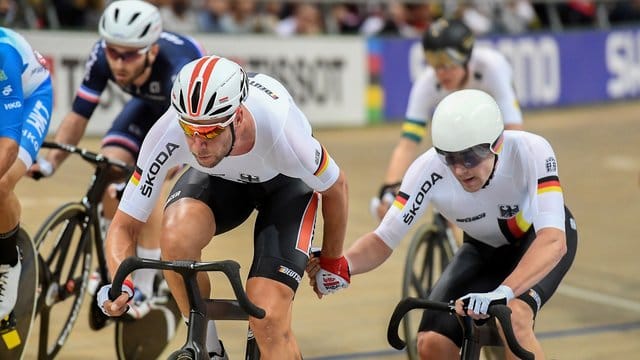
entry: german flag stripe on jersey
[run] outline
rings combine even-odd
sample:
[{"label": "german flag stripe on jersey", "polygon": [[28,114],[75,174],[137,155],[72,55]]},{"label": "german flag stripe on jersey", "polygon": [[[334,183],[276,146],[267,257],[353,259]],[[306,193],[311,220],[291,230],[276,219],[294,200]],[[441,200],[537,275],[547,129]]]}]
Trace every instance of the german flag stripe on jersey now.
[{"label": "german flag stripe on jersey", "polygon": [[137,165],[135,169],[135,170],[130,179],[130,182],[134,184],[136,186],[138,186],[139,182],[141,177],[142,171]]},{"label": "german flag stripe on jersey", "polygon": [[409,195],[405,193],[399,191],[392,205],[400,210],[404,208],[409,197]]},{"label": "german flag stripe on jersey", "polygon": [[558,176],[549,176],[542,178],[538,179],[537,194],[541,194],[549,192],[562,192],[561,186],[559,180]]},{"label": "german flag stripe on jersey", "polygon": [[406,119],[402,126],[402,136],[410,139],[417,142],[420,142],[425,133],[426,125],[424,122],[417,121]]},{"label": "german flag stripe on jersey", "polygon": [[509,219],[498,219],[499,226],[503,234],[508,241],[514,242],[521,238],[528,231],[531,226],[531,224],[524,220],[520,211],[515,216]]},{"label": "german flag stripe on jersey", "polygon": [[322,145],[321,147],[321,155],[319,165],[317,169],[314,173],[314,175],[318,177],[321,176],[324,171],[328,168],[329,162],[329,156],[326,150]]}]

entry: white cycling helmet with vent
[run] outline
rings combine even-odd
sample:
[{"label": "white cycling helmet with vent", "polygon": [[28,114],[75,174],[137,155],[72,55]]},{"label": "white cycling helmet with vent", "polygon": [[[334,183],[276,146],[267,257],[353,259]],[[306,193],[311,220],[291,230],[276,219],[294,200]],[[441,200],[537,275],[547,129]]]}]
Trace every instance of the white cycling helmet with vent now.
[{"label": "white cycling helmet with vent", "polygon": [[180,116],[186,119],[197,120],[208,120],[232,115],[245,99],[248,93],[248,81],[247,76],[241,66],[234,62],[225,58],[216,56],[205,56],[187,64],[181,69],[176,78],[173,85],[171,97],[172,106],[176,109]]},{"label": "white cycling helmet with vent", "polygon": [[434,112],[431,129],[433,146],[437,149],[448,152],[456,152],[465,150],[481,144],[487,144],[492,145],[502,134],[504,127],[500,110],[495,100],[487,93],[479,90],[469,89],[464,89],[452,93],[445,97],[437,106]]},{"label": "white cycling helmet with vent", "polygon": [[119,0],[111,3],[104,11],[99,22],[99,32],[101,36],[107,43],[120,46],[143,48],[155,43],[158,39],[162,31],[162,23],[160,14],[158,8],[148,2],[140,0]]}]

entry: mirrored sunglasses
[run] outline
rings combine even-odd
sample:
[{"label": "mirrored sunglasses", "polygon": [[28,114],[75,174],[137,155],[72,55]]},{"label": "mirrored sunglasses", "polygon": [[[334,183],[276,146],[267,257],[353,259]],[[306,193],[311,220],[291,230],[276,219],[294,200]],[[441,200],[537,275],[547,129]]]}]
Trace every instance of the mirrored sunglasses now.
[{"label": "mirrored sunglasses", "polygon": [[458,152],[449,152],[438,149],[435,150],[442,162],[449,166],[460,165],[468,169],[476,167],[492,153],[490,144],[480,144]]},{"label": "mirrored sunglasses", "polygon": [[150,46],[141,49],[128,51],[124,52],[120,52],[109,46],[105,44],[105,52],[108,57],[115,61],[119,59],[126,63],[127,62],[131,62],[139,58],[150,50]]},{"label": "mirrored sunglasses", "polygon": [[212,139],[218,136],[223,133],[228,126],[232,123],[237,113],[236,111],[229,119],[221,123],[209,124],[197,124],[186,120],[182,118],[178,118],[180,127],[181,127],[185,135],[192,137],[199,136],[208,139]]},{"label": "mirrored sunglasses", "polygon": [[448,50],[429,51],[425,51],[425,57],[428,64],[432,67],[438,69],[442,68],[446,69],[454,67],[463,65],[464,57],[463,55],[452,49],[446,49]]}]

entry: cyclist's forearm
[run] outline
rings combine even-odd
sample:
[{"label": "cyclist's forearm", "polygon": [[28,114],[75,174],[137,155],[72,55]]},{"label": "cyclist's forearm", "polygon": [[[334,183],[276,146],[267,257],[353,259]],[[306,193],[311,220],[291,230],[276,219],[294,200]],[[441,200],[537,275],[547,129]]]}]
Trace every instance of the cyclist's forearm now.
[{"label": "cyclist's forearm", "polygon": [[522,258],[514,271],[507,277],[503,283],[511,288],[516,297],[527,291],[544,278],[559,262],[567,251],[565,233],[558,229],[546,228],[539,231],[537,236]]},{"label": "cyclist's forearm", "polygon": [[323,232],[322,255],[331,258],[337,258],[343,255],[344,240],[346,235],[346,228],[348,213],[348,191],[346,179],[343,172],[341,171],[339,178],[328,190],[322,193],[322,209],[324,224]]},{"label": "cyclist's forearm", "polygon": [[393,251],[385,242],[372,232],[366,234],[360,238],[346,251],[345,256],[348,259],[351,273],[352,275],[369,272],[379,266],[391,255]]},{"label": "cyclist's forearm", "polygon": [[[63,120],[56,132],[54,137],[54,141],[60,143],[75,145],[79,143],[85,132],[87,126],[88,120],[80,115],[73,113],[69,113]],[[56,169],[67,157],[70,153],[60,150],[52,150],[47,154],[46,158]]]},{"label": "cyclist's forearm", "polygon": [[19,148],[18,143],[14,140],[10,138],[6,137],[0,137],[0,177],[3,177],[5,173],[9,170],[17,158]]},{"label": "cyclist's forearm", "polygon": [[143,223],[136,220],[119,210],[118,210],[115,215],[111,224],[110,224],[105,242],[105,253],[109,272],[111,277],[115,274],[121,262],[128,257],[136,255],[136,241]]},{"label": "cyclist's forearm", "polygon": [[405,138],[401,138],[394,150],[392,154],[386,174],[385,173],[384,183],[389,184],[400,182],[408,168],[415,158],[418,150],[419,144],[412,140]]}]

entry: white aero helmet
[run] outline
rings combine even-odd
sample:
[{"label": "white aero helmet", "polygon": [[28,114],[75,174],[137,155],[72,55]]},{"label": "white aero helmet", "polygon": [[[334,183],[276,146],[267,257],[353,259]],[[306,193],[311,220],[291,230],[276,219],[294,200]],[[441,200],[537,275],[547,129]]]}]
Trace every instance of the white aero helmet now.
[{"label": "white aero helmet", "polygon": [[241,66],[234,62],[225,58],[216,56],[205,56],[184,65],[177,75],[173,85],[171,96],[171,103],[182,118],[194,120],[207,120],[232,115],[245,99],[248,93],[248,81],[247,76]]},{"label": "white aero helmet", "polygon": [[449,152],[457,152],[468,149],[481,144],[493,145],[503,132],[504,127],[500,110],[495,100],[485,92],[473,89],[464,89],[449,94],[438,104],[434,112],[431,128],[433,146],[439,150]]},{"label": "white aero helmet", "polygon": [[140,0],[119,0],[111,3],[104,11],[99,22],[99,32],[101,37],[108,43],[120,46],[142,48],[149,46],[157,41],[162,31],[162,21],[158,8],[148,2]]}]

